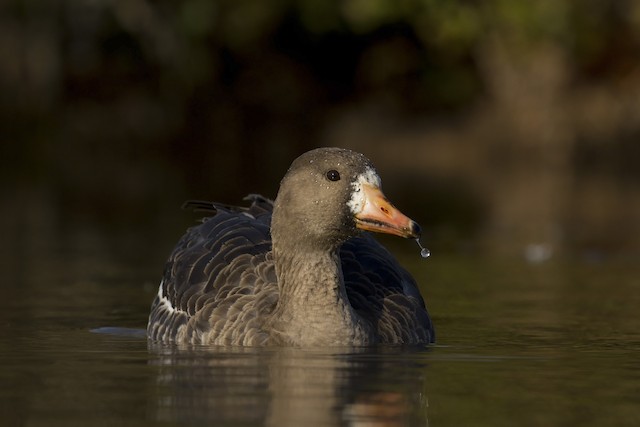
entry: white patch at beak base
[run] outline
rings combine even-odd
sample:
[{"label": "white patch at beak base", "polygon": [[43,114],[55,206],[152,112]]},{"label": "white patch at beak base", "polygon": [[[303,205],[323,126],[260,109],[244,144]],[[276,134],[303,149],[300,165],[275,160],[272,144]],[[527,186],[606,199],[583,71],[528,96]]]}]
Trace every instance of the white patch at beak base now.
[{"label": "white patch at beak base", "polygon": [[365,206],[366,200],[365,194],[362,188],[362,184],[367,184],[376,188],[381,188],[381,179],[373,168],[367,168],[365,172],[357,176],[355,180],[351,183],[352,189],[351,197],[347,204],[353,214],[355,215],[361,212]]}]

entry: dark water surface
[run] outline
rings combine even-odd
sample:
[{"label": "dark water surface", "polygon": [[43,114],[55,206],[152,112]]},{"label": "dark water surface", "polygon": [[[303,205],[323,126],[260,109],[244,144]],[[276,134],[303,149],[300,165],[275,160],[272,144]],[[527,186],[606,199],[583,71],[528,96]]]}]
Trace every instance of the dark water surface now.
[{"label": "dark water surface", "polygon": [[[4,247],[3,308],[0,312],[0,396],[1,424],[9,426],[70,425],[113,425],[328,426],[339,425],[396,426],[561,426],[640,425],[640,266],[637,257],[568,261],[556,260],[532,266],[520,260],[500,260],[439,254],[435,247],[431,258],[422,261],[412,241],[399,255],[421,283],[437,328],[438,345],[427,348],[242,349],[151,345],[134,330],[145,327],[147,311],[157,288],[163,258],[170,249],[162,238],[155,243],[149,233],[113,233],[88,227],[64,232],[65,240],[44,232],[25,235],[13,230],[15,244]],[[104,327],[133,329],[113,334]]]}]

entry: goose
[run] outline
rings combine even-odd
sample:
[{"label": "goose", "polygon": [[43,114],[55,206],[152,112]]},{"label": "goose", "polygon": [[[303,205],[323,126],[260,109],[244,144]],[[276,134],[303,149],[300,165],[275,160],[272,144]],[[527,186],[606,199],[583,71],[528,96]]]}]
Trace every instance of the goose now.
[{"label": "goose", "polygon": [[340,148],[319,148],[304,153],[294,160],[281,182],[274,202],[260,195],[247,196],[249,206],[239,207],[212,202],[187,202],[185,206],[209,214],[201,223],[188,229],[167,260],[157,295],[152,304],[147,329],[147,337],[153,341],[187,344],[254,346],[360,346],[380,344],[426,344],[435,342],[434,329],[423,299],[413,278],[369,232],[385,233],[411,239],[420,238],[420,227],[391,204],[381,191],[381,180],[370,160],[360,153]]}]

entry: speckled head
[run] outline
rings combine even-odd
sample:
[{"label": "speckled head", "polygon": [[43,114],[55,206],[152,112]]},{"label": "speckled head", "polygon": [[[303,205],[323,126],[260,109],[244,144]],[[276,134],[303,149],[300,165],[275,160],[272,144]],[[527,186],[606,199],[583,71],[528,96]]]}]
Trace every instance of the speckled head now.
[{"label": "speckled head", "polygon": [[278,225],[282,220],[288,224],[287,229],[296,231],[296,236],[288,236],[287,239],[302,239],[310,243],[316,241],[325,245],[337,246],[346,239],[357,234],[358,229],[387,233],[415,239],[419,234],[419,226],[401,213],[386,199],[381,190],[381,181],[376,170],[372,164],[364,155],[350,150],[338,148],[319,148],[303,154],[294,161],[283,179],[276,199],[272,224],[272,233],[274,242],[284,237],[278,234]]}]

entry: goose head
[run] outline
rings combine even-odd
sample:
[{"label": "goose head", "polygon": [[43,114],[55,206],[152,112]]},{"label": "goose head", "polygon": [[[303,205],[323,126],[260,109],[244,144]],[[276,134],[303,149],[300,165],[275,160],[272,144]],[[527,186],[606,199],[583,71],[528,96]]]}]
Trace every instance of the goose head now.
[{"label": "goose head", "polygon": [[386,198],[381,189],[381,180],[373,165],[364,155],[350,150],[337,148],[320,148],[305,153],[295,160],[282,180],[275,203],[272,224],[272,236],[275,243],[284,239],[317,246],[324,249],[334,249],[347,239],[356,235],[362,230],[390,234],[406,238],[419,238],[420,228],[417,223],[402,213]]}]

